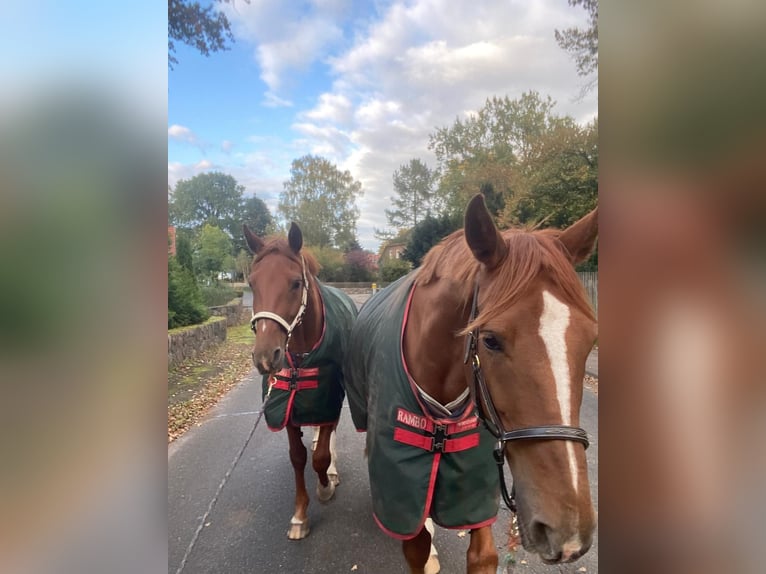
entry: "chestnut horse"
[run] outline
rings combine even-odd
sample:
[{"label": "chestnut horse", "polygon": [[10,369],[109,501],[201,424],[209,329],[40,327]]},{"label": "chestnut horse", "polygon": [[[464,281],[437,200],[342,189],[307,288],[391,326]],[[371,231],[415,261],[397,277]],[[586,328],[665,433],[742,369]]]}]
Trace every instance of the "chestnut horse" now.
[{"label": "chestnut horse", "polygon": [[444,527],[471,530],[466,566],[469,573],[495,574],[499,559],[490,529],[498,510],[499,482],[493,451],[506,459],[512,472],[522,544],[550,564],[575,560],[589,550],[595,526],[585,455],[588,435],[578,427],[586,359],[598,333],[595,317],[573,265],[586,259],[594,248],[597,232],[596,209],[565,230],[498,231],[479,194],[467,206],[464,229],[451,234],[426,255],[422,266],[375,295],[363,308],[355,324],[345,362],[346,389],[355,426],[367,432],[368,461],[374,516],[385,533],[403,540],[403,552],[411,573],[438,571],[429,518]]},{"label": "chestnut horse", "polygon": [[302,252],[302,233],[297,224],[292,223],[287,239],[265,241],[243,226],[246,241],[254,256],[248,281],[253,293],[253,315],[251,326],[256,336],[252,356],[254,364],[263,377],[263,408],[267,424],[272,431],[287,429],[290,458],[295,474],[296,491],[294,512],[287,535],[292,540],[302,539],[310,533],[307,512],[309,500],[304,478],[307,450],[302,441],[302,426],[319,428],[311,464],[318,476],[317,495],[320,502],[327,502],[333,497],[339,478],[335,462],[335,431],[344,397],[342,374],[342,357],[352,325],[357,313],[354,302],[341,291],[320,283],[316,277],[319,265],[311,255]]}]

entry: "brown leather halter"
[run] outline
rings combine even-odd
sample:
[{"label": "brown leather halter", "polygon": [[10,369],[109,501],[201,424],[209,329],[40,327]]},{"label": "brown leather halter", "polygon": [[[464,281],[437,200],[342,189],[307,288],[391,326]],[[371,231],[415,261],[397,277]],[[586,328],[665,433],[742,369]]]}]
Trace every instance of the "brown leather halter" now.
[{"label": "brown leather halter", "polygon": [[[477,343],[479,336],[478,327],[467,334],[466,341],[464,365],[471,359],[473,376],[469,378],[469,388],[476,404],[479,415],[488,430],[498,440],[493,454],[498,466],[502,496],[509,509],[516,513],[515,496],[515,488],[508,494],[503,472],[505,443],[512,441],[528,439],[541,440],[567,440],[582,443],[587,450],[589,443],[587,432],[583,428],[564,425],[547,425],[528,427],[506,431],[495,407],[481,369],[480,360],[478,356]],[[479,283],[477,279],[474,291],[469,323],[477,317]]]}]

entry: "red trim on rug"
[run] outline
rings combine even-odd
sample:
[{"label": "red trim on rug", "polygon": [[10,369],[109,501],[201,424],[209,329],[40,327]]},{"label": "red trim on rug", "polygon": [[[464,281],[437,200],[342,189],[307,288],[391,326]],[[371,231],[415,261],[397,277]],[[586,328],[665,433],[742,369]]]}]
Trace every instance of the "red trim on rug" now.
[{"label": "red trim on rug", "polygon": [[441,527],[446,529],[461,530],[471,530],[480,528],[491,525],[495,523],[497,519],[497,514],[491,518],[482,522],[474,524],[469,525],[457,526],[446,526],[434,520],[435,523]]},{"label": "red trim on rug", "polygon": [[[314,389],[318,388],[319,384],[317,378],[312,380],[299,380],[297,383],[297,388],[293,390],[299,391],[309,389]],[[274,383],[273,387],[277,389],[286,391],[290,389],[290,385],[289,381],[278,380]]]},{"label": "red trim on rug", "polygon": [[[393,437],[394,441],[420,448],[429,452],[432,452],[434,448],[434,438],[416,433],[399,427],[395,427]],[[452,439],[444,439],[444,443],[443,452],[448,453],[458,452],[479,446],[480,438],[479,433],[473,433],[463,437]]]},{"label": "red trim on rug", "polygon": [[430,508],[433,496],[435,482],[438,471],[438,465],[442,454],[437,452],[434,457],[431,470],[427,495],[424,509],[424,513],[419,524],[414,533],[403,535],[396,533],[386,528],[381,522],[373,510],[373,516],[375,521],[381,530],[390,537],[400,540],[409,540],[417,536],[423,528],[430,513]]},{"label": "red trim on rug", "polygon": [[[298,368],[298,377],[301,378],[314,377],[318,376],[319,372],[319,367],[311,367],[309,368]],[[274,377],[282,377],[288,380],[291,378],[292,368],[283,368],[274,375]]]},{"label": "red trim on rug", "polygon": [[275,430],[280,430],[284,428],[290,418],[292,408],[294,400],[297,390],[290,391],[290,395],[286,409],[285,417],[280,427]]},{"label": "red trim on rug", "polygon": [[[428,432],[433,434],[436,425],[433,420],[426,416],[415,414],[403,408],[397,408],[396,421],[407,426]],[[478,416],[475,415],[471,417],[465,417],[458,421],[446,425],[446,434],[451,435],[475,429],[479,424]]]}]

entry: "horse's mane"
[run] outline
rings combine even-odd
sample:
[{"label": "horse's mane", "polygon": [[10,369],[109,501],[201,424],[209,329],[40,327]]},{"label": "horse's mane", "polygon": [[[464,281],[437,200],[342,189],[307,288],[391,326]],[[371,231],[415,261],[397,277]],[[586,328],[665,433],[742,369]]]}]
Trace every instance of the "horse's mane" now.
[{"label": "horse's mane", "polygon": [[[496,314],[506,312],[527,289],[533,280],[542,272],[546,272],[560,289],[568,303],[581,311],[590,318],[595,320],[593,311],[584,289],[566,253],[564,246],[557,239],[560,230],[547,229],[538,231],[520,230],[508,230],[501,232],[508,249],[508,254],[493,272],[493,281],[484,289],[482,297],[486,302],[476,319],[466,328],[466,332],[484,325]],[[450,279],[464,288],[467,301],[472,295],[477,274],[482,267],[472,254],[465,240],[463,230],[458,230],[445,238],[428,252],[418,273],[416,284],[426,285],[440,278]]]},{"label": "horse's mane", "polygon": [[294,261],[299,265],[301,264],[300,256],[305,260],[307,271],[309,274],[315,277],[319,271],[320,267],[315,257],[306,250],[302,249],[299,256],[295,254],[288,244],[287,240],[282,237],[275,237],[267,238],[264,246],[253,259],[252,265],[256,264],[267,255],[274,254],[282,255]]}]

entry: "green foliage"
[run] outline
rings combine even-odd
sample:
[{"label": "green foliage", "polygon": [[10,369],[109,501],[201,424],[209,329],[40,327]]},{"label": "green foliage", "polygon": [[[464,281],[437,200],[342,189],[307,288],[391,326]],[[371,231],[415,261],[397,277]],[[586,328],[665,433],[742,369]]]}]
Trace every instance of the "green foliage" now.
[{"label": "green foliage", "polygon": [[255,195],[244,197],[244,189],[232,176],[218,172],[200,174],[188,180],[179,180],[169,199],[169,222],[179,227],[179,232],[185,229],[196,235],[205,223],[217,227],[225,231],[232,240],[231,255],[235,256],[241,249],[247,249],[242,232],[242,224],[246,223],[258,235],[264,235],[271,229],[273,221],[270,213],[264,202]]},{"label": "green foliage", "polygon": [[168,0],[168,63],[171,70],[178,61],[175,56],[175,41],[180,41],[197,49],[201,54],[208,56],[210,52],[227,50],[226,40],[234,41],[228,20],[222,12],[214,13],[212,4],[204,8],[198,3],[187,0]]},{"label": "green foliage", "polygon": [[187,180],[180,180],[173,191],[169,211],[172,223],[176,226],[197,229],[205,224],[209,224],[231,231],[234,225],[238,224],[241,230],[240,209],[242,204],[244,188],[230,175],[219,172],[211,172],[197,175]]},{"label": "green foliage", "polygon": [[196,242],[195,257],[195,267],[201,275],[208,278],[213,282],[217,282],[217,277],[220,272],[226,271],[230,271],[232,263],[230,259],[231,244],[231,240],[227,234],[219,228],[206,223],[201,230]]},{"label": "green foliage", "polygon": [[194,274],[193,255],[192,245],[190,240],[184,230],[178,230],[176,234],[176,259],[179,265]]},{"label": "green foliage", "polygon": [[393,210],[385,210],[388,224],[395,228],[408,228],[416,225],[431,213],[434,196],[433,187],[437,177],[437,173],[431,170],[420,159],[411,159],[409,163],[401,166],[393,175],[394,191],[396,195],[392,199]]},{"label": "green foliage", "polygon": [[565,118],[552,127],[550,131],[539,138],[536,144],[536,153],[528,171],[523,178],[518,178],[519,186],[516,194],[507,204],[503,214],[504,221],[510,225],[542,223],[542,227],[566,228],[596,206],[598,199],[598,125],[596,121],[582,128],[569,118]]},{"label": "green foliage", "polygon": [[514,100],[505,97],[488,99],[479,112],[463,120],[458,118],[450,128],[439,128],[430,136],[429,146],[436,154],[442,175],[437,192],[448,214],[461,216],[469,199],[483,188],[490,189],[505,200],[514,194],[514,180],[523,175],[534,154],[534,145],[537,138],[548,130],[558,119],[552,112],[554,104],[550,97],[542,98],[537,92],[531,91]]},{"label": "green foliage", "polygon": [[410,262],[415,267],[420,265],[424,256],[431,248],[448,235],[461,227],[461,220],[455,216],[445,215],[438,218],[429,217],[413,228],[411,235],[404,252],[401,257]]},{"label": "green foliage", "polygon": [[328,282],[335,282],[342,281],[344,261],[344,255],[340,250],[330,247],[320,247],[313,246],[304,248],[315,257],[320,266],[318,277],[321,281]]},{"label": "green foliage", "polygon": [[362,195],[361,183],[353,179],[349,171],[342,172],[333,164],[327,160],[318,156],[306,155],[292,162],[290,179],[284,182],[278,209],[286,221],[294,221],[300,224],[305,243],[321,247],[331,246],[341,248],[347,245],[356,237],[356,222],[359,216],[356,199]]},{"label": "green foliage", "polygon": [[210,307],[224,305],[228,303],[239,296],[234,288],[224,283],[220,283],[212,285],[206,286],[201,286],[200,289],[202,300],[207,307]]},{"label": "green foliage", "polygon": [[239,253],[240,250],[247,250],[246,242],[242,230],[242,223],[247,224],[250,229],[257,235],[262,237],[269,233],[272,227],[273,219],[265,203],[258,197],[254,195],[244,198],[234,216],[234,221],[233,225],[227,228],[233,239],[233,253]]},{"label": "green foliage", "polygon": [[[584,30],[577,28],[569,28],[563,31],[555,30],[555,36],[556,40],[560,47],[570,54],[575,61],[578,74],[585,77],[597,72],[598,68],[598,0],[569,0],[570,6],[582,6],[588,13],[590,21],[588,28]],[[586,87],[586,91],[595,86],[595,82],[591,85]]]},{"label": "green foliage", "polygon": [[169,257],[168,262],[168,329],[200,323],[208,317],[208,313],[192,273],[180,265],[175,257]]},{"label": "green foliage", "polygon": [[454,217],[460,217],[470,197],[479,191],[485,194],[488,207],[501,227],[529,224],[565,227],[593,208],[597,202],[598,160],[598,121],[584,127],[580,126],[571,117],[554,114],[554,100],[531,91],[514,100],[507,98],[490,98],[478,113],[463,120],[457,119],[452,127],[437,129],[430,137],[429,147],[436,153],[442,175],[437,189],[446,207],[445,212]]},{"label": "green foliage", "polygon": [[250,272],[252,260],[253,258],[247,250],[241,249],[238,253],[235,259],[236,270],[237,274],[242,276],[243,281],[247,282],[248,277]]},{"label": "green foliage", "polygon": [[384,282],[392,282],[412,271],[412,266],[408,261],[401,259],[388,259],[380,266],[379,270],[380,280]]}]

